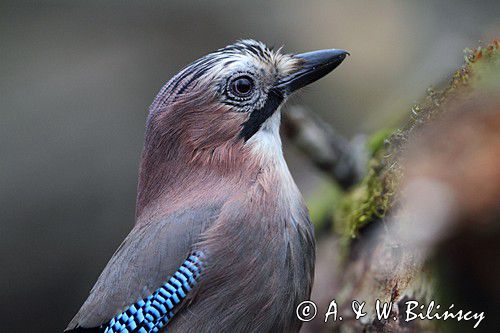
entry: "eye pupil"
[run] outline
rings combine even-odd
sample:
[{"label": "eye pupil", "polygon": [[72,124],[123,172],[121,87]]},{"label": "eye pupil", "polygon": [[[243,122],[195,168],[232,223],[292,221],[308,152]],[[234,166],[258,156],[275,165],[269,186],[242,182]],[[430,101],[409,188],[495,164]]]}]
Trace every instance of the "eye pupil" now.
[{"label": "eye pupil", "polygon": [[245,77],[241,77],[232,82],[232,89],[235,93],[239,95],[244,96],[250,93],[253,87],[253,83],[250,78]]}]

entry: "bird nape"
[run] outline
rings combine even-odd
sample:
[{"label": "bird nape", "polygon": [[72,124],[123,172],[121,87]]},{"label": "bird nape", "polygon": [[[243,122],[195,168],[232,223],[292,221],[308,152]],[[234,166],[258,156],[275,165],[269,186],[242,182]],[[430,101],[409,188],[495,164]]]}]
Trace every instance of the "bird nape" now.
[{"label": "bird nape", "polygon": [[162,88],[150,107],[147,121],[145,142],[140,165],[135,225],[100,275],[89,296],[66,329],[71,332],[170,332],[198,331],[297,332],[302,324],[295,316],[295,308],[300,302],[309,298],[313,281],[315,250],[313,231],[305,204],[284,160],[279,133],[280,107],[290,94],[328,74],[342,62],[348,53],[342,50],[331,49],[293,55],[275,51],[256,41],[243,40],[209,54],[185,67]]}]

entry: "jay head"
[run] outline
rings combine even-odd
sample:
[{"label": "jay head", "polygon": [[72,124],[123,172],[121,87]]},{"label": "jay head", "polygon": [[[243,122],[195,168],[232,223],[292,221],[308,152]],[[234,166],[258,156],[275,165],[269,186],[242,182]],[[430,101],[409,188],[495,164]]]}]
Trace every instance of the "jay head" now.
[{"label": "jay head", "polygon": [[297,332],[301,325],[295,314],[295,308],[300,302],[309,298],[313,279],[315,254],[313,230],[305,205],[283,157],[279,132],[281,106],[293,92],[319,79],[337,67],[347,55],[346,51],[332,49],[293,55],[271,50],[261,43],[251,40],[244,40],[216,51],[194,62],[182,70],[163,87],[150,107],[144,148],[141,161],[136,211],[136,224],[103,271],[88,298],[66,329],[75,332],[214,332]]}]

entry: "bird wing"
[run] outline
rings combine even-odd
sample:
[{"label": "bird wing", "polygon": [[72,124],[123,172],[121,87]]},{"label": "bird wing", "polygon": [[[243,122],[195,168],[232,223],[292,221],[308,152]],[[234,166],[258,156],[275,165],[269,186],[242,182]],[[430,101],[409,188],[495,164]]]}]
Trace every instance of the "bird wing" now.
[{"label": "bird wing", "polygon": [[69,324],[66,330],[72,330],[79,327],[86,328],[98,327],[110,320],[129,306],[155,292],[170,277],[176,272],[190,254],[192,245],[197,242],[199,236],[217,217],[223,204],[213,204],[190,209],[172,214],[158,221],[152,221],[148,223],[136,224],[132,230],[115,253],[101,274],[82,307]]}]

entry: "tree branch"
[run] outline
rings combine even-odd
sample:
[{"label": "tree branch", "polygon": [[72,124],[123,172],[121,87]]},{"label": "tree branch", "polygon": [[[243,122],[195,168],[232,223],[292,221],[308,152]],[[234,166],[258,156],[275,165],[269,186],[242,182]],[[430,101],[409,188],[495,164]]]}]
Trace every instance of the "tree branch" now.
[{"label": "tree branch", "polygon": [[362,177],[367,155],[364,148],[365,140],[357,137],[352,143],[337,133],[320,119],[304,108],[299,106],[292,106],[283,113],[283,123],[284,133],[317,167],[335,180],[343,189],[347,189],[357,182]]}]

